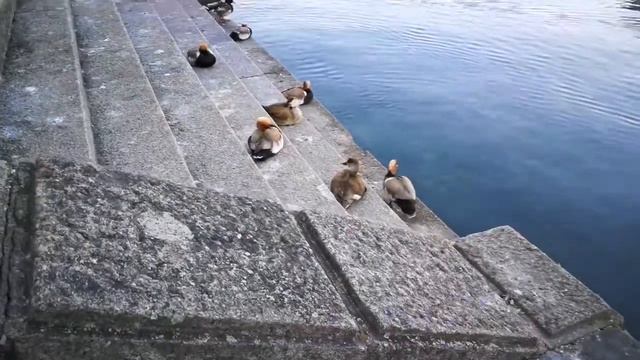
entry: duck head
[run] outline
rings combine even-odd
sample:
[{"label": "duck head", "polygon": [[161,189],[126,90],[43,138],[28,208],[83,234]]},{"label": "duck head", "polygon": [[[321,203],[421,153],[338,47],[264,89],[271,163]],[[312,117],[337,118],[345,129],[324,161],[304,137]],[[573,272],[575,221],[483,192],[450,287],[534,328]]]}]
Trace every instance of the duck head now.
[{"label": "duck head", "polygon": [[264,117],[259,117],[256,122],[256,126],[259,130],[264,131],[270,128],[273,124],[272,120],[270,118]]},{"label": "duck head", "polygon": [[388,165],[388,170],[391,174],[395,176],[397,173],[399,165],[398,164],[397,160],[394,159],[390,161]]},{"label": "duck head", "polygon": [[303,82],[302,89],[306,91],[311,90],[311,82],[308,80],[307,80]]},{"label": "duck head", "polygon": [[201,43],[199,46],[199,51],[202,52],[208,52],[209,50],[208,45],[205,43]]},{"label": "duck head", "polygon": [[342,165],[346,165],[350,171],[356,173],[359,171],[360,167],[360,161],[356,159],[352,158],[349,158],[348,160],[342,163]]}]

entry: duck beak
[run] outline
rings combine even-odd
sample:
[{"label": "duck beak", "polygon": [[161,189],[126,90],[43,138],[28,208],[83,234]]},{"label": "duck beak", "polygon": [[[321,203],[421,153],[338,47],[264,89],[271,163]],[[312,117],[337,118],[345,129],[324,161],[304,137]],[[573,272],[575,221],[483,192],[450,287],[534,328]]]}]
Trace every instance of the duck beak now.
[{"label": "duck beak", "polygon": [[343,165],[347,165],[348,164],[346,160],[345,162],[341,163]]}]

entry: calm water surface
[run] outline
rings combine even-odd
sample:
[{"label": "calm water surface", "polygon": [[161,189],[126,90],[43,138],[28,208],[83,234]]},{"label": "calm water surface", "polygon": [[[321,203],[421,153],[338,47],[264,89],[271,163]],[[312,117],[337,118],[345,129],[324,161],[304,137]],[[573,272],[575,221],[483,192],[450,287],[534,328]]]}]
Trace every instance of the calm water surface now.
[{"label": "calm water surface", "polygon": [[412,178],[420,197],[459,234],[466,234],[509,223],[597,292],[624,315],[631,333],[640,338],[640,109],[640,1],[590,0],[485,1],[369,0],[357,1],[317,0],[241,0],[233,19],[250,23],[258,40],[299,78],[313,80],[318,98],[346,125],[359,143],[386,163],[391,158],[399,159],[402,172]]}]

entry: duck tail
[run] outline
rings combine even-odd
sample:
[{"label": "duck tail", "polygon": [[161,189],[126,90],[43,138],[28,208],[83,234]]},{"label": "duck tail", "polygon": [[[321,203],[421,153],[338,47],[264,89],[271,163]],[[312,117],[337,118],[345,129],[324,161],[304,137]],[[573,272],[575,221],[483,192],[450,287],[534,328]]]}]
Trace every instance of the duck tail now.
[{"label": "duck tail", "polygon": [[258,162],[264,161],[274,156],[275,154],[269,149],[266,149],[258,151],[252,153],[251,155],[254,160]]},{"label": "duck tail", "polygon": [[403,213],[412,218],[416,215],[416,205],[415,207],[416,202],[413,200],[396,199],[395,203],[399,206]]},{"label": "duck tail", "polygon": [[230,35],[231,39],[237,42],[241,40],[240,39],[239,34],[235,31],[231,32]]}]

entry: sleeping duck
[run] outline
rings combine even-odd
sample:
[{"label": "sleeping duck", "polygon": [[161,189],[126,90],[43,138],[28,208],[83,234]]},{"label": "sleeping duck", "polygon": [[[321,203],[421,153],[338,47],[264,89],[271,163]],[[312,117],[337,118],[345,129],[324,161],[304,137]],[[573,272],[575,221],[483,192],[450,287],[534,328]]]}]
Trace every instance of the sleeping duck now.
[{"label": "sleeping duck", "polygon": [[341,171],[332,178],[330,185],[330,189],[339,203],[347,210],[354,202],[359,200],[363,197],[367,190],[366,184],[360,172],[360,161],[356,159],[350,158],[342,165],[347,165],[347,169]]},{"label": "sleeping duck", "polygon": [[215,13],[219,18],[223,19],[232,13],[233,13],[234,9],[232,4],[234,0],[223,0],[219,1],[215,1],[204,6],[210,12]]},{"label": "sleeping duck", "polygon": [[308,80],[303,82],[302,86],[294,87],[286,90],[281,93],[289,100],[293,98],[300,102],[300,104],[305,105],[309,103],[313,100],[313,92],[311,86],[311,82]]},{"label": "sleeping duck", "polygon": [[261,117],[257,119],[256,125],[256,129],[248,139],[248,145],[252,158],[256,161],[263,161],[276,155],[284,146],[284,137],[281,130],[278,127],[272,120],[266,117]]},{"label": "sleeping duck", "polygon": [[230,33],[230,37],[236,42],[248,40],[252,35],[252,29],[248,26],[246,24],[242,24]]},{"label": "sleeping duck", "polygon": [[198,49],[192,49],[187,52],[187,58],[189,62],[192,66],[205,68],[213,66],[216,62],[216,58],[206,43],[201,43]]},{"label": "sleeping duck", "polygon": [[286,126],[293,125],[297,124],[302,121],[303,115],[296,100],[291,99],[284,103],[277,103],[266,106],[263,107],[269,115],[273,118],[277,125],[282,126]]},{"label": "sleeping duck", "polygon": [[390,160],[388,167],[388,171],[384,178],[383,187],[383,199],[391,206],[394,201],[402,211],[411,218],[416,215],[416,193],[413,185],[410,179],[405,176],[397,176],[398,166],[398,162],[395,160]]}]

